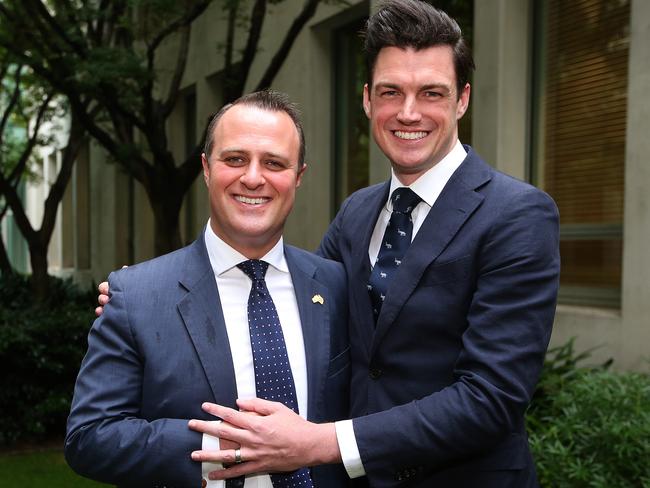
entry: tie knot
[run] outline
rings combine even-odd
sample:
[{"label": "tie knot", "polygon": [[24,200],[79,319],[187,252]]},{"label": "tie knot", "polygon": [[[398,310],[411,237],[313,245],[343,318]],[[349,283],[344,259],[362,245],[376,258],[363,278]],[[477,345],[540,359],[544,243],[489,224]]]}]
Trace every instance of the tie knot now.
[{"label": "tie knot", "polygon": [[419,196],[409,188],[405,187],[395,189],[391,197],[393,207],[393,211],[409,214],[421,200]]},{"label": "tie knot", "polygon": [[248,260],[240,263],[236,266],[240,269],[252,280],[255,281],[264,280],[265,274],[267,270],[269,265],[267,262],[259,260]]}]

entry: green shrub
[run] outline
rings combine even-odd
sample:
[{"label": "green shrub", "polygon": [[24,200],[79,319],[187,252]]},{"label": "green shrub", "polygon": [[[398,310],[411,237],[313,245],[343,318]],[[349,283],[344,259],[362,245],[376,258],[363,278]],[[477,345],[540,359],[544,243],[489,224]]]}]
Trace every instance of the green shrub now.
[{"label": "green shrub", "polygon": [[94,300],[91,293],[81,293],[68,281],[52,279],[51,292],[45,304],[34,304],[26,277],[0,277],[0,356],[2,393],[0,397],[0,444],[9,444],[19,440],[28,440],[63,434],[75,380],[81,360],[86,349],[86,337],[93,318],[92,304]]},{"label": "green shrub", "polygon": [[650,376],[637,373],[613,373],[605,367],[585,368],[577,364],[589,354],[573,355],[573,342],[551,351],[539,387],[527,416],[530,442],[542,486],[546,488],[580,487],[607,488],[650,487]]}]

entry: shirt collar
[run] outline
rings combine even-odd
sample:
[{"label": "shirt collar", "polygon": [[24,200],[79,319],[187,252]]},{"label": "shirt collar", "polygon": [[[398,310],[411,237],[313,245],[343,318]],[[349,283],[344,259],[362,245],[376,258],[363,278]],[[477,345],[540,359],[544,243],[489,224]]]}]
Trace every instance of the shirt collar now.
[{"label": "shirt collar", "polygon": [[[423,174],[408,187],[416,193],[425,203],[431,207],[435,202],[444,187],[455,171],[462,163],[468,154],[458,139],[451,151],[441,160]],[[392,212],[392,203],[390,197],[395,189],[406,186],[399,181],[393,170],[391,170],[391,178],[389,196],[386,208]]]},{"label": "shirt collar", "polygon": [[[213,271],[216,276],[223,274],[234,267],[238,264],[248,259],[243,255],[225,242],[214,233],[209,219],[204,233],[206,246]],[[279,271],[287,273],[289,272],[288,266],[284,254],[283,238],[281,236],[274,247],[261,258]]]}]

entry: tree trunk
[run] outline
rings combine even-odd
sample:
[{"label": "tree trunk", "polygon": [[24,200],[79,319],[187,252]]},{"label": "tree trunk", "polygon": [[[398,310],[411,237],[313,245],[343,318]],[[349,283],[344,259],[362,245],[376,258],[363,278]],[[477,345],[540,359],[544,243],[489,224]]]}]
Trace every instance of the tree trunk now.
[{"label": "tree trunk", "polygon": [[169,184],[168,191],[163,197],[155,198],[149,197],[154,216],[154,233],[155,237],[154,246],[155,255],[158,256],[171,252],[178,249],[183,246],[180,230],[180,212],[183,201],[184,191]]},{"label": "tree trunk", "polygon": [[32,269],[32,273],[30,279],[33,294],[35,301],[42,303],[47,298],[49,290],[48,260],[47,253],[48,245],[43,245],[39,242],[28,242],[30,254],[30,260]]},{"label": "tree trunk", "polygon": [[14,274],[13,268],[9,260],[9,257],[5,246],[3,241],[0,236],[0,273],[4,276],[8,276]]}]

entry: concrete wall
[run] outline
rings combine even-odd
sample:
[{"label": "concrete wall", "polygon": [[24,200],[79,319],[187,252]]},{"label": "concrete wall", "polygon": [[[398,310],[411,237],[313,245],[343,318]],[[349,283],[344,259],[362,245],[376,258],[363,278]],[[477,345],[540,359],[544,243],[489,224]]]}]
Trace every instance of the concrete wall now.
[{"label": "concrete wall", "polygon": [[[590,361],[597,364],[613,357],[615,369],[650,370],[650,260],[646,257],[650,235],[650,170],[646,158],[650,151],[650,107],[647,96],[650,91],[650,53],[646,46],[650,45],[650,3],[643,0],[631,0],[631,12],[627,135],[623,264],[622,305],[620,310],[562,305],[558,306],[551,345],[560,345],[575,336],[577,351],[594,348]],[[530,118],[532,47],[532,2],[528,0],[482,0],[475,2],[475,57],[477,68],[472,95],[474,145],[484,158],[499,169],[523,179],[527,176]]]}]

